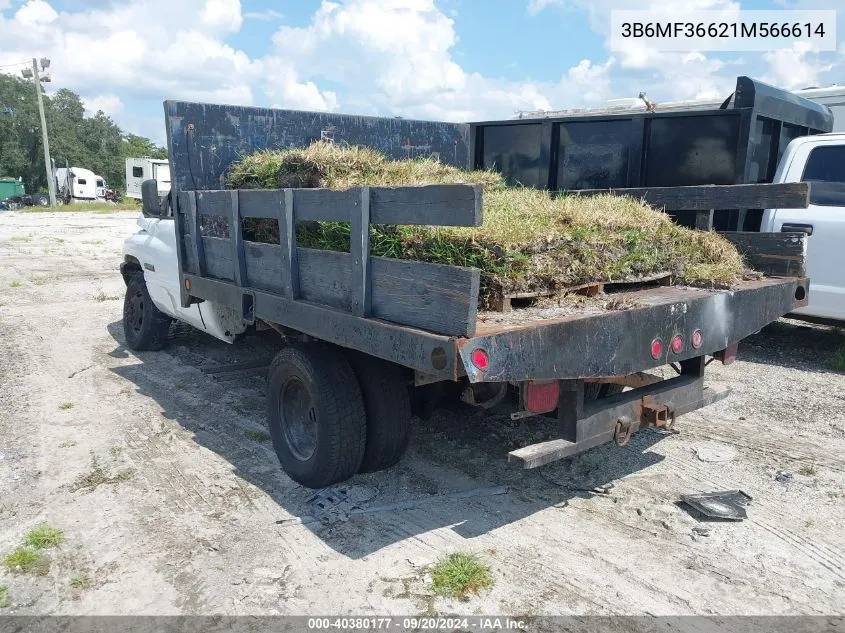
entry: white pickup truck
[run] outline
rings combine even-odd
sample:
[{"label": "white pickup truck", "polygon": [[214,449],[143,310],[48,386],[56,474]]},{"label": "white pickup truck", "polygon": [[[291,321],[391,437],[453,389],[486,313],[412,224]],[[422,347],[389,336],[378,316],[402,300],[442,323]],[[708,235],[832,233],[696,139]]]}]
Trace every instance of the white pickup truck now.
[{"label": "white pickup truck", "polygon": [[807,241],[806,272],[811,281],[808,306],[795,311],[794,316],[811,320],[845,321],[845,133],[833,133],[795,138],[788,146],[781,159],[774,179],[775,183],[811,182],[810,204],[807,209],[769,209],[763,213],[760,232],[805,232],[810,236]]}]

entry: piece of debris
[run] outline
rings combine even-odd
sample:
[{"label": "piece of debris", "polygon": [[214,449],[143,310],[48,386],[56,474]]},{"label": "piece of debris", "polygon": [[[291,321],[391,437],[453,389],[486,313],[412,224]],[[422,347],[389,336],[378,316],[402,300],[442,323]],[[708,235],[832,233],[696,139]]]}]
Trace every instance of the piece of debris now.
[{"label": "piece of debris", "polygon": [[692,508],[705,517],[715,519],[741,521],[748,517],[745,508],[751,502],[752,497],[740,490],[731,490],[681,496],[681,502]]},{"label": "piece of debris", "polygon": [[775,480],[781,483],[791,483],[794,477],[793,473],[788,471],[778,470],[775,476]]},{"label": "piece of debris", "polygon": [[692,528],[692,532],[698,536],[707,537],[711,536],[711,528],[704,526],[697,526]]},{"label": "piece of debris", "polygon": [[697,457],[700,461],[710,463],[721,463],[733,461],[737,455],[737,451],[732,447],[722,443],[710,443],[694,448]]}]

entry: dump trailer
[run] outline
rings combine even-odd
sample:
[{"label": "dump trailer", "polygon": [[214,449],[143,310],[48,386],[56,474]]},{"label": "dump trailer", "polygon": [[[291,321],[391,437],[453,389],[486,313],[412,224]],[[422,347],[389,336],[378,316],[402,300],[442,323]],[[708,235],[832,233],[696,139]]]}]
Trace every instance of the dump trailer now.
[{"label": "dump trailer", "polygon": [[[646,189],[682,186],[772,183],[787,145],[795,138],[833,131],[834,114],[825,106],[753,79],[738,76],[734,92],[718,108],[661,111],[659,106],[653,111],[594,112],[577,112],[565,115],[476,123],[470,128],[470,167],[498,169],[510,182],[557,191]],[[758,231],[765,207],[733,208],[723,206],[714,223],[717,230]],[[688,223],[689,216],[677,217],[681,223]]]},{"label": "dump trailer", "polygon": [[[167,101],[165,108],[172,186],[168,204],[162,204],[155,181],[143,183],[141,230],[126,240],[121,271],[127,287],[123,320],[127,346],[137,350],[161,349],[171,320],[180,320],[232,344],[249,328],[275,330],[286,343],[268,369],[267,422],[280,465],[293,480],[314,489],[396,464],[408,444],[412,402],[424,407],[440,395],[452,395],[472,405],[548,428],[549,440],[510,451],[509,461],[530,469],[613,441],[624,446],[635,431],[647,426],[670,427],[677,417],[726,397],[729,389],[704,385],[705,366],[713,359],[731,364],[740,341],[808,301],[809,281],[802,273],[805,233],[776,234],[736,233],[756,268],[770,274],[725,290],[667,286],[663,280],[592,289],[606,292],[610,310],[547,309],[531,305],[532,297],[505,297],[499,311],[479,312],[479,269],[371,256],[369,225],[479,226],[482,221],[482,189],[473,185],[364,187],[341,191],[322,189],[228,190],[224,178],[233,160],[256,150],[306,145],[322,138],[374,147],[394,158],[435,154],[452,165],[468,166],[479,149],[470,142],[470,125]],[[349,222],[351,252],[334,252],[297,246],[297,223],[314,221]],[[247,241],[242,222],[250,217],[278,222],[279,244]],[[790,197],[793,204],[807,206],[808,184],[756,186],[755,197]],[[700,203],[733,192],[735,185],[722,185],[693,194]],[[648,370],[671,365],[675,376],[665,380]]]}]

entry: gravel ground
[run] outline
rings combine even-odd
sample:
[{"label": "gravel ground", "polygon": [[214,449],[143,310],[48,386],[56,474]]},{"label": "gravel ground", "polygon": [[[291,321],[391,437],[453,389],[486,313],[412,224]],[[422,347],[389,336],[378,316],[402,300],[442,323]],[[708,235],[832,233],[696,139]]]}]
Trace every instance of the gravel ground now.
[{"label": "gravel ground", "polygon": [[[545,614],[842,614],[845,583],[845,374],[830,369],[834,352],[845,344],[841,331],[782,320],[742,343],[736,364],[709,366],[708,381],[727,383],[735,390],[727,400],[679,419],[677,434],[641,431],[625,449],[607,445],[578,457],[530,471],[515,470],[506,463],[506,452],[548,434],[547,421],[488,417],[462,409],[438,411],[429,421],[415,420],[411,450],[398,466],[386,472],[355,477],[344,488],[351,502],[372,512],[348,516],[336,512],[326,523],[296,520],[311,513],[310,492],[284,476],[265,434],[263,369],[216,373],[220,364],[273,357],[277,343],[258,334],[230,347],[186,327],[174,327],[165,351],[135,354],[124,347],[121,323],[123,283],[117,271],[122,239],[134,230],[134,214],[2,213],[0,225],[0,556],[12,551],[34,525],[45,521],[65,531],[66,542],[47,552],[52,561],[46,576],[0,570],[0,586],[7,586],[8,602],[0,614],[360,614],[501,613],[525,616]],[[464,602],[434,596],[425,568],[452,551],[475,551],[491,564],[495,585]],[[677,504],[680,494],[739,488],[753,497],[745,522],[702,523]],[[612,483],[607,495],[585,492]]]}]

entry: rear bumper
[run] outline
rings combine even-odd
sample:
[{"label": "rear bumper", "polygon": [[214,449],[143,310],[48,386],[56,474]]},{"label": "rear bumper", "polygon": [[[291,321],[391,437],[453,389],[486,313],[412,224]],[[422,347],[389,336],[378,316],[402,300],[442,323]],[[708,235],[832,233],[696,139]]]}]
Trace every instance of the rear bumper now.
[{"label": "rear bumper", "polygon": [[[509,461],[525,468],[534,468],[559,459],[570,457],[614,440],[623,446],[637,430],[649,426],[669,428],[673,425],[676,417],[714,403],[726,397],[731,392],[726,388],[704,388],[703,383],[703,364],[700,364],[700,371],[629,391],[601,400],[583,408],[577,407],[560,409],[561,438],[524,447],[509,453]],[[580,392],[575,398],[584,396]]]},{"label": "rear bumper", "polygon": [[[720,291],[670,287],[656,288],[627,295],[637,306],[632,308],[594,315],[533,322],[520,326],[480,328],[479,336],[458,341],[459,354],[470,382],[489,382],[566,379],[627,375],[670,363],[716,353],[752,334],[784,315],[807,304],[809,280],[805,278],[783,278],[741,283],[736,289]],[[472,363],[472,352],[479,348],[486,351],[489,361],[483,370]],[[651,356],[651,344],[656,339],[661,339],[663,352],[657,359]],[[670,342],[675,335],[681,335],[683,346],[679,353],[672,352]],[[691,343],[692,335],[697,329],[702,335],[700,348],[694,349]]]}]

